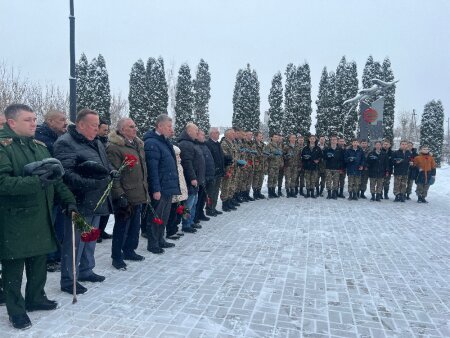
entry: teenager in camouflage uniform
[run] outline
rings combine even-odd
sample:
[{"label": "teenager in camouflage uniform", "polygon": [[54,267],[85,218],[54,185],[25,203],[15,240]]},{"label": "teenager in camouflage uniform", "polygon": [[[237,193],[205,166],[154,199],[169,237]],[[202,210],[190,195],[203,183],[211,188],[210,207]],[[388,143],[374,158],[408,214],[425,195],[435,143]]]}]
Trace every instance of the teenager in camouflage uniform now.
[{"label": "teenager in camouflage uniform", "polygon": [[348,177],[348,184],[349,200],[358,200],[357,193],[360,190],[361,174],[364,166],[364,156],[363,152],[359,146],[359,141],[355,139],[351,141],[353,146],[346,150],[344,158],[346,164],[346,168]]},{"label": "teenager in camouflage uniform", "polygon": [[[278,181],[277,179],[278,185],[278,196],[280,197],[284,197],[282,190],[283,178],[285,177],[285,173],[284,162],[283,158],[282,158],[279,163],[280,163],[280,166],[278,174]],[[278,145],[281,150],[283,150],[283,138],[284,137],[280,136],[278,138]]]},{"label": "teenager in camouflage uniform", "polygon": [[[316,196],[323,196],[323,192],[325,188],[326,177],[325,162],[323,158],[321,158],[318,165],[318,174],[316,184]],[[318,147],[321,149],[322,153],[326,146],[325,142],[326,140],[324,136],[320,136],[319,138]]]},{"label": "teenager in camouflage uniform", "polygon": [[[408,175],[408,182],[406,192],[406,200],[410,200],[410,194],[412,193],[412,189],[414,181],[417,176],[418,172],[416,167],[412,164],[409,168]],[[408,149],[411,153],[411,162],[413,162],[415,157],[418,155],[417,150],[418,149],[414,148],[413,142],[408,142]]]},{"label": "teenager in camouflage uniform", "polygon": [[305,198],[310,198],[308,197],[317,198],[314,194],[314,190],[317,179],[318,171],[318,166],[319,162],[322,157],[322,153],[321,149],[317,145],[317,141],[315,135],[311,135],[309,138],[308,144],[303,148],[301,156],[302,158],[303,167],[305,171],[305,177],[306,193]]},{"label": "teenager in camouflage uniform", "polygon": [[297,140],[297,145],[299,156],[298,164],[297,166],[298,170],[296,180],[295,194],[297,195],[299,192],[301,196],[304,196],[304,192],[303,190],[305,185],[304,174],[303,164],[301,158],[301,153],[304,147],[304,138],[302,135],[298,135]]},{"label": "teenager in camouflage uniform", "polygon": [[278,139],[279,141],[279,135],[274,134],[271,139],[270,143],[266,146],[264,151],[267,157],[268,169],[268,184],[269,198],[275,198],[280,197],[275,193],[275,189],[279,173],[280,163],[282,159],[282,151],[279,147]]},{"label": "teenager in camouflage uniform", "polygon": [[255,199],[250,196],[250,191],[254,177],[254,168],[255,170],[254,162],[254,158],[257,153],[254,146],[253,137],[253,133],[250,131],[246,131],[245,134],[244,145],[246,153],[246,158],[247,164],[245,168],[245,178],[244,176],[245,184],[245,188],[244,197],[249,201],[254,201]]},{"label": "teenager in camouflage uniform", "polygon": [[265,199],[265,195],[261,194],[261,190],[264,178],[265,168],[265,159],[263,154],[264,150],[263,136],[262,132],[257,132],[255,135],[254,149],[256,153],[254,157],[254,175],[252,183],[253,194],[253,198],[258,199]]},{"label": "teenager in camouflage uniform", "polygon": [[416,180],[416,193],[418,197],[418,203],[428,203],[425,199],[427,195],[428,190],[430,186],[434,181],[436,174],[436,164],[434,159],[430,153],[427,145],[423,145],[420,150],[420,154],[414,158],[414,165],[417,167],[418,173]]},{"label": "teenager in camouflage uniform", "polygon": [[285,182],[286,194],[289,199],[291,197],[296,198],[297,196],[295,193],[295,187],[298,170],[299,154],[298,148],[296,144],[296,135],[290,135],[289,137],[288,144],[283,147],[283,154],[285,177]]},{"label": "teenager in camouflage uniform", "polygon": [[392,162],[391,160],[392,156],[391,143],[387,140],[383,141],[383,146],[382,151],[384,151],[387,155],[389,163],[388,172],[384,179],[384,199],[389,199],[388,195],[391,178],[392,172]]},{"label": "teenager in camouflage uniform", "polygon": [[244,137],[242,129],[238,128],[234,128],[235,132],[235,141],[234,141],[237,153],[236,180],[236,187],[234,196],[234,200],[239,203],[246,202],[248,200],[244,198],[243,193],[245,189],[245,179],[244,168],[247,163],[246,160],[246,153],[244,149],[243,140]]},{"label": "teenager in camouflage uniform", "polygon": [[225,136],[221,141],[221,145],[224,156],[224,164],[225,174],[222,180],[221,186],[221,190],[222,210],[228,212],[232,210],[236,210],[236,206],[232,200],[234,195],[235,189],[236,167],[236,149],[234,143],[235,133],[233,129],[229,129],[225,131]]},{"label": "teenager in camouflage uniform", "polygon": [[[360,188],[359,197],[363,199],[366,199],[365,192],[367,188],[368,178],[369,178],[368,173],[368,169],[367,165],[365,165],[362,172],[361,173],[361,183]],[[361,148],[363,152],[365,160],[366,160],[368,155],[371,151],[369,146],[367,140],[362,140],[361,143]]]},{"label": "teenager in camouflage uniform", "polygon": [[394,193],[395,197],[394,202],[405,202],[407,184],[408,180],[408,174],[409,168],[413,163],[411,160],[412,153],[407,150],[407,141],[400,141],[400,149],[394,152],[392,156],[392,162],[394,170]]},{"label": "teenager in camouflage uniform", "polygon": [[[344,191],[345,179],[346,175],[346,171],[345,166],[339,174],[339,190],[338,197],[341,198],[345,198],[343,191]],[[346,146],[345,139],[344,138],[339,138],[338,141],[338,145],[344,152],[344,154],[346,150]]]},{"label": "teenager in camouflage uniform", "polygon": [[339,178],[340,173],[344,167],[344,152],[337,144],[337,136],[332,136],[330,140],[330,146],[325,148],[323,151],[323,158],[325,165],[326,175],[326,179],[327,199],[337,199],[338,192]]},{"label": "teenager in camouflage uniform", "polygon": [[380,202],[383,188],[384,181],[384,177],[386,176],[388,168],[388,158],[385,152],[382,151],[382,143],[378,140],[375,144],[375,149],[368,154],[367,159],[368,174],[370,179],[370,183],[371,201],[376,201]]}]

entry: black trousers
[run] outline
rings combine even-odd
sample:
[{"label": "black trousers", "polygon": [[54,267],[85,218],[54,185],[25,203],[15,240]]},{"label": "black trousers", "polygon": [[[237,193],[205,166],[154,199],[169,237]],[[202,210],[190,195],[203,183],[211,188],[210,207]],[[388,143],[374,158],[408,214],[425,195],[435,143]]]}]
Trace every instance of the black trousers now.
[{"label": "black trousers", "polygon": [[182,216],[177,214],[176,212],[177,206],[178,208],[178,203],[172,203],[169,218],[166,227],[166,236],[170,236],[175,235],[178,231],[179,230],[178,225],[180,224]]},{"label": "black trousers", "polygon": [[204,212],[204,208],[206,203],[207,195],[206,190],[206,186],[203,185],[199,187],[198,195],[198,199],[196,207],[196,211],[195,215],[194,222],[197,222],[200,216],[205,216]]},{"label": "black trousers", "polygon": [[[164,234],[166,225],[168,221],[170,214],[172,196],[167,196],[161,195],[160,200],[152,200],[151,204],[156,214],[153,214],[151,210],[147,205],[147,214],[146,218],[148,242],[148,248],[158,248],[165,243]],[[160,218],[164,223],[160,225],[152,221],[156,217]]]},{"label": "black trousers", "polygon": [[213,180],[207,183],[206,186],[206,192],[207,196],[206,209],[207,210],[211,211],[216,209],[220,190],[220,188],[222,181],[222,177],[218,177]]}]

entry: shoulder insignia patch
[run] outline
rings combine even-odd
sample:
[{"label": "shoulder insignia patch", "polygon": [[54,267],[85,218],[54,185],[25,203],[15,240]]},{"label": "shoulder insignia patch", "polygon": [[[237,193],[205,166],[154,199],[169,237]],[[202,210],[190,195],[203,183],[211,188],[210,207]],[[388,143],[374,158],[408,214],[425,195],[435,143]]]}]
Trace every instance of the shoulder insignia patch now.
[{"label": "shoulder insignia patch", "polygon": [[0,144],[4,146],[10,146],[8,145],[12,144],[13,140],[12,138],[7,138],[5,139],[0,139]]},{"label": "shoulder insignia patch", "polygon": [[33,142],[36,144],[43,146],[47,148],[46,144],[41,141],[34,139],[33,138]]}]

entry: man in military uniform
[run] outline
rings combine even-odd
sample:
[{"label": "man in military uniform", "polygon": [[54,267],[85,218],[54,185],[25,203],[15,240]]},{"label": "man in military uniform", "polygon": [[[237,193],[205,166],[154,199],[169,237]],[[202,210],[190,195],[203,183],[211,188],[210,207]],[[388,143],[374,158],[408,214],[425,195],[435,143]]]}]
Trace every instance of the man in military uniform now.
[{"label": "man in military uniform", "polygon": [[262,132],[257,132],[255,135],[254,150],[257,152],[254,156],[254,175],[252,183],[253,195],[254,199],[265,199],[265,196],[261,192],[261,190],[264,178],[265,170],[265,159],[263,154],[264,150],[263,136]]},{"label": "man in military uniform", "polygon": [[368,171],[367,162],[367,158],[368,154],[372,151],[368,145],[368,141],[366,140],[362,140],[360,144],[361,148],[363,152],[365,161],[364,162],[365,164],[362,172],[361,173],[361,181],[359,197],[363,199],[366,199],[365,192],[367,188],[368,178],[369,178]]},{"label": "man in military uniform", "polygon": [[254,201],[255,199],[250,196],[250,191],[254,177],[254,168],[255,170],[254,161],[254,157],[256,153],[255,147],[253,141],[253,131],[246,131],[245,134],[244,144],[246,156],[246,160],[247,164],[244,169],[245,175],[244,179],[245,183],[245,187],[244,194],[245,198],[249,201]]},{"label": "man in military uniform", "polygon": [[291,197],[296,198],[297,196],[295,193],[295,187],[298,170],[299,154],[298,148],[296,144],[296,136],[292,134],[289,137],[288,144],[284,146],[283,151],[284,166],[285,176],[285,185],[287,197],[289,198]]},{"label": "man in military uniform", "polygon": [[[416,178],[418,173],[417,168],[413,165],[412,164],[409,168],[408,175],[408,180],[406,192],[406,200],[410,200],[410,194],[412,193],[412,189],[414,182],[415,178]],[[413,162],[415,157],[418,155],[417,150],[418,149],[414,148],[413,142],[408,142],[408,148],[407,148],[411,153],[411,161]]]},{"label": "man in military uniform", "polygon": [[[318,165],[318,174],[316,184],[316,195],[322,197],[325,186],[326,176],[326,171],[324,158],[321,158]],[[322,153],[326,146],[324,141],[326,141],[324,136],[320,136],[319,138],[318,147],[321,149]]]},{"label": "man in military uniform", "polygon": [[220,197],[222,201],[222,211],[228,212],[232,210],[236,210],[236,206],[232,201],[235,191],[236,163],[236,150],[234,142],[235,137],[235,133],[233,129],[226,129],[224,137],[221,141],[221,145],[224,156],[224,162],[225,174],[222,180],[221,187],[221,193]]},{"label": "man in military uniform", "polygon": [[388,195],[390,184],[393,169],[392,166],[392,154],[391,143],[387,140],[383,141],[383,146],[382,151],[386,153],[388,160],[389,165],[388,166],[387,174],[384,179],[384,194],[383,198],[385,199],[389,199]]},{"label": "man in military uniform", "polygon": [[392,156],[392,160],[394,171],[394,192],[395,198],[394,202],[405,202],[407,185],[408,181],[408,175],[409,167],[413,164],[411,151],[407,150],[407,141],[400,141],[400,149],[394,152]]},{"label": "man in military uniform", "polygon": [[[279,169],[277,182],[278,184],[278,190],[277,192],[279,197],[284,197],[282,190],[283,179],[285,176],[285,174],[284,161],[282,157],[279,162],[280,166]],[[282,151],[283,147],[283,140],[284,140],[282,136],[279,136],[278,139],[278,146]]]},{"label": "man in military uniform", "polygon": [[325,148],[323,151],[323,158],[325,163],[326,173],[326,177],[327,199],[337,199],[338,192],[339,176],[344,167],[344,152],[342,148],[338,147],[337,142],[337,136],[332,136],[330,140],[330,146]]},{"label": "man in military uniform", "polygon": [[247,163],[246,159],[247,155],[244,143],[245,134],[241,128],[235,127],[235,145],[237,153],[237,158],[236,165],[237,163],[236,186],[235,184],[236,189],[234,194],[235,200],[239,203],[246,202],[250,201],[246,197],[244,192],[245,190],[245,171]]},{"label": "man in military uniform", "polygon": [[388,161],[386,153],[381,151],[382,145],[380,141],[375,141],[375,149],[368,154],[367,159],[367,164],[370,181],[371,201],[375,201],[380,202],[383,188],[384,178],[387,173],[388,165]]},{"label": "man in military uniform", "polygon": [[279,173],[280,163],[282,159],[282,151],[279,146],[279,135],[275,133],[272,135],[270,143],[265,147],[265,153],[267,157],[268,169],[268,184],[269,198],[278,198],[279,196],[275,193],[275,189],[277,182]]},{"label": "man in military uniform", "polygon": [[[36,115],[30,107],[22,104],[12,104],[5,109],[6,123],[0,133],[0,230],[0,255],[3,271],[3,284],[7,310],[11,324],[18,329],[24,329],[31,326],[31,322],[25,311],[48,310],[57,309],[57,302],[47,299],[44,289],[46,281],[46,254],[56,251],[57,244],[53,228],[52,213],[55,197],[59,200],[68,215],[77,210],[75,204],[75,198],[62,181],[64,171],[60,162],[54,159],[50,159],[50,155],[44,143],[34,139],[36,128]],[[27,280],[24,299],[21,293],[22,277],[25,265]]]},{"label": "man in military uniform", "polygon": [[[338,197],[341,198],[345,198],[343,191],[344,191],[345,180],[346,174],[346,169],[344,164],[344,168],[340,171],[339,176],[339,190]],[[345,139],[344,138],[339,138],[338,142],[338,146],[344,151],[344,154],[346,150],[346,146]]]},{"label": "man in military uniform", "polygon": [[304,147],[304,138],[303,136],[299,134],[297,138],[297,146],[299,155],[297,167],[298,170],[296,180],[295,194],[298,195],[299,192],[301,196],[304,196],[304,192],[303,190],[305,186],[304,173],[303,164],[301,158],[301,153]]},{"label": "man in military uniform", "polygon": [[364,155],[360,147],[357,139],[353,139],[351,147],[345,151],[344,160],[345,160],[348,178],[348,184],[349,200],[358,200],[357,193],[359,190],[360,192],[361,173],[364,167]]},{"label": "man in military uniform", "polygon": [[314,194],[314,189],[317,181],[318,169],[318,165],[322,157],[322,153],[321,149],[317,145],[317,140],[314,134],[309,137],[308,144],[303,148],[301,156],[302,157],[303,167],[305,171],[305,178],[306,192],[305,198],[310,198],[308,197],[317,198]]}]

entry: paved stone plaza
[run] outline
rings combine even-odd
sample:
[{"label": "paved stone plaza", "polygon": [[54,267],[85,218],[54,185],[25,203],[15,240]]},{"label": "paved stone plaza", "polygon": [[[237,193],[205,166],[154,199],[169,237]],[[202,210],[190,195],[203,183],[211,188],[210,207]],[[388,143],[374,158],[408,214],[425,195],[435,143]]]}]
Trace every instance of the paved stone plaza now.
[{"label": "paved stone plaza", "polygon": [[106,282],[99,284],[84,283],[90,289],[72,306],[72,296],[59,292],[59,273],[48,274],[47,295],[59,301],[62,308],[52,312],[34,312],[29,314],[34,326],[20,334],[9,326],[5,306],[0,309],[0,336],[67,337],[237,337],[450,337],[450,200],[447,189],[438,194],[439,183],[431,189],[428,206],[411,201],[403,204],[386,201],[379,203],[366,201],[294,199],[284,198],[246,203],[237,211],[204,223],[204,228],[194,235],[187,234],[162,256],[156,256],[145,251],[145,241],[141,241],[138,253],[146,255],[145,262],[130,263],[127,271],[117,271],[110,264],[110,240],[97,245],[97,273],[106,275]]}]

